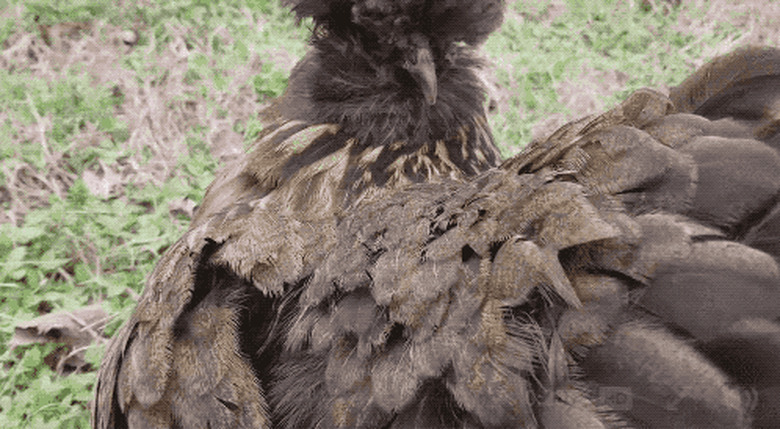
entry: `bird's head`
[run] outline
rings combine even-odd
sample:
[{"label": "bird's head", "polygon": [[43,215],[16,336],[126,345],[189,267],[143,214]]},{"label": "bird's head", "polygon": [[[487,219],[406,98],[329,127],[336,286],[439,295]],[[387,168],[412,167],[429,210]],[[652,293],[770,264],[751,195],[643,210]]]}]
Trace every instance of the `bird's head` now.
[{"label": "bird's head", "polygon": [[482,43],[488,35],[499,27],[502,21],[505,0],[285,0],[301,19],[311,17],[316,25],[315,38],[348,40],[362,47],[367,60],[376,65],[378,80],[404,74],[415,82],[428,105],[436,104],[439,88],[438,72],[452,61],[453,51],[463,45],[476,46]]}]

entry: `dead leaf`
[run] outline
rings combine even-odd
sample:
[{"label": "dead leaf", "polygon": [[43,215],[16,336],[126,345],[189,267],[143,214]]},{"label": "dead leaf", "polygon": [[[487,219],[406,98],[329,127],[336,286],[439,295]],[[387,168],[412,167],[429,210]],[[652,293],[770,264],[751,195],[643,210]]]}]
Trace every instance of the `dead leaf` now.
[{"label": "dead leaf", "polygon": [[88,346],[95,342],[102,342],[104,338],[99,334],[109,319],[108,315],[99,304],[95,304],[69,312],[62,312],[47,314],[20,324],[16,328],[13,336],[8,345],[12,350],[20,346],[32,344],[59,343],[64,346],[56,350],[44,360],[48,362],[53,362],[53,369],[61,375],[84,371],[88,365],[84,358],[84,353]]}]

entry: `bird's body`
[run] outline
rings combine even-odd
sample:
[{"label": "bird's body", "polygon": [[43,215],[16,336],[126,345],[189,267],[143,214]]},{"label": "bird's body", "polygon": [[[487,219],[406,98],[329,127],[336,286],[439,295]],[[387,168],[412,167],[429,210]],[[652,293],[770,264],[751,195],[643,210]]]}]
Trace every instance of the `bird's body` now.
[{"label": "bird's body", "polygon": [[[652,91],[638,91],[613,110],[574,122],[501,165],[483,114],[484,94],[475,73],[480,64],[472,49],[501,23],[502,1],[422,0],[290,1],[297,14],[315,17],[314,49],[294,69],[287,92],[265,112],[269,126],[248,155],[222,170],[208,191],[188,232],[167,251],[150,277],[136,311],[110,344],[99,374],[94,421],[96,428],[507,427],[768,427],[777,422],[780,377],[766,358],[780,351],[779,221],[780,156],[775,152],[780,52],[749,48],[722,59],[672,92],[671,99]],[[632,408],[602,399],[610,391],[634,395]],[[745,400],[744,391],[757,392],[757,401]]]}]

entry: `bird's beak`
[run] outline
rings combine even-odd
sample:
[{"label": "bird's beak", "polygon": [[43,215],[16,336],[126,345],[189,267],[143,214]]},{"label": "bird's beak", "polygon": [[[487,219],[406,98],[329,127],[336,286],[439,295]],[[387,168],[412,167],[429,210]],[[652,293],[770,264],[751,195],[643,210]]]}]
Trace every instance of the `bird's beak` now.
[{"label": "bird's beak", "polygon": [[414,59],[406,63],[405,68],[411,75],[419,85],[428,105],[435,105],[437,98],[437,82],[436,69],[432,54],[429,48],[418,48]]}]

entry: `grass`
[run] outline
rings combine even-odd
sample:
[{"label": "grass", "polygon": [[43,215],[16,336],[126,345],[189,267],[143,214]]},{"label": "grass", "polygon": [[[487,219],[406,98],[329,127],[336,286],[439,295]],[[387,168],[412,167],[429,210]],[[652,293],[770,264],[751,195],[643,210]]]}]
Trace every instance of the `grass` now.
[{"label": "grass", "polygon": [[[88,427],[91,390],[106,341],[102,336],[85,349],[83,365],[67,375],[55,364],[63,349],[54,341],[10,347],[16,328],[44,314],[73,311],[97,302],[111,318],[103,333],[109,337],[131,313],[146,277],[161,254],[186,229],[191,213],[221,162],[239,155],[261,128],[255,116],[265,101],[283,92],[288,72],[305,51],[306,29],[296,26],[293,17],[271,0],[107,2],[103,0],[0,0],[0,221],[0,428]],[[488,41],[484,51],[494,62],[493,98],[496,109],[490,119],[503,153],[508,157],[532,139],[575,117],[609,107],[634,89],[645,86],[660,88],[677,83],[707,58],[753,39],[777,44],[777,35],[767,31],[773,5],[756,2],[764,14],[752,14],[741,4],[730,9],[715,2],[691,1],[672,9],[662,2],[596,1],[567,0],[511,3],[504,27]]]}]

